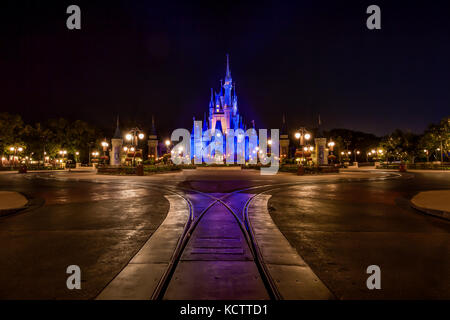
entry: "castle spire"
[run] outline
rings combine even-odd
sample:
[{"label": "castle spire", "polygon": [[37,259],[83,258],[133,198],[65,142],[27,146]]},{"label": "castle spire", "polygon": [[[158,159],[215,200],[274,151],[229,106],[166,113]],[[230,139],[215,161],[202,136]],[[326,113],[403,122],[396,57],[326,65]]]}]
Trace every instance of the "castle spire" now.
[{"label": "castle spire", "polygon": [[118,114],[117,119],[115,132],[113,138],[114,139],[122,139],[121,133],[119,127],[119,116]]},{"label": "castle spire", "polygon": [[156,135],[156,131],[155,122],[154,115],[152,115],[152,124],[151,131],[151,135]]},{"label": "castle spire", "polygon": [[[227,59],[227,63],[225,81],[223,87],[225,90],[224,101],[224,105],[228,107],[232,106],[232,99],[231,92],[233,87],[231,73],[229,63],[229,54],[226,55]],[[221,89],[222,87],[222,82],[221,84]]]},{"label": "castle spire", "polygon": [[231,74],[229,66],[229,54],[226,54],[227,60],[226,76],[226,78],[231,78]]}]

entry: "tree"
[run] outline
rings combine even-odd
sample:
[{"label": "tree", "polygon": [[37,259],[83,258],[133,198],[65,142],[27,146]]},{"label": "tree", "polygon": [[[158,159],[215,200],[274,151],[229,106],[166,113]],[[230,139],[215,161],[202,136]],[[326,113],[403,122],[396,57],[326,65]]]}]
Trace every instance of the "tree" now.
[{"label": "tree", "polygon": [[433,124],[429,125],[427,129],[420,139],[418,145],[424,157],[428,156],[435,160],[444,160],[448,159],[448,157],[450,146],[450,118],[447,117],[442,119],[438,124]]},{"label": "tree", "polygon": [[22,135],[23,134],[24,124],[21,117],[18,115],[12,115],[8,113],[0,113],[0,151],[2,154],[9,153],[9,148],[12,146],[23,146]]},{"label": "tree", "polygon": [[408,132],[404,132],[398,129],[395,130],[395,131],[388,135],[383,138],[379,145],[378,149],[382,150],[386,160],[389,161],[409,161],[413,163],[416,156],[418,152],[417,147],[418,135]]}]

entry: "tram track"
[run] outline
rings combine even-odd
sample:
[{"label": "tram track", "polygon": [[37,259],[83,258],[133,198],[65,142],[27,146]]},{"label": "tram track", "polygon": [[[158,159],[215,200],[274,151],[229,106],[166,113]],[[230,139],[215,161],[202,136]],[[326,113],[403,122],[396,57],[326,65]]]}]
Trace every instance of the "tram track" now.
[{"label": "tram track", "polygon": [[[204,216],[210,212],[211,208],[218,204],[223,206],[234,218],[239,226],[240,229],[252,254],[254,262],[259,272],[262,281],[270,299],[279,300],[281,297],[272,278],[267,270],[254,238],[253,232],[248,229],[251,225],[244,223],[244,222],[230,205],[225,202],[224,200],[238,193],[256,188],[256,187],[250,187],[236,190],[221,197],[220,198],[197,190],[187,189],[182,190],[198,193],[212,200],[205,209],[204,208],[194,221],[187,226],[181,240],[178,245],[174,253],[172,260],[169,265],[166,272],[157,286],[151,298],[153,300],[159,300],[163,299],[166,291],[171,281],[176,268],[190,239]],[[252,199],[258,194],[254,194],[246,203],[246,204],[250,203],[250,199]],[[258,186],[257,188],[270,187],[270,185],[265,185],[263,186]],[[244,214],[243,210],[242,217]]]}]

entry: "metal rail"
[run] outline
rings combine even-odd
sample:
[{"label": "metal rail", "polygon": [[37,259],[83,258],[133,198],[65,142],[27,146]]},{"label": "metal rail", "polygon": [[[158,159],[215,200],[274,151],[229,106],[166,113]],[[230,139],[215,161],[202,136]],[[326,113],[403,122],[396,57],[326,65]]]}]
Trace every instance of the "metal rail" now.
[{"label": "metal rail", "polygon": [[249,230],[247,225],[242,221],[236,213],[224,200],[229,197],[240,192],[255,188],[270,187],[270,185],[261,186],[239,189],[227,194],[220,198],[196,190],[184,189],[185,190],[197,193],[212,199],[212,201],[198,216],[191,224],[187,225],[184,233],[175,250],[170,263],[163,276],[160,280],[151,298],[153,300],[162,300],[169,285],[176,268],[187,245],[192,234],[201,220],[210,209],[218,203],[222,204],[233,216],[236,220],[243,234],[254,260],[262,280],[270,298],[275,300],[282,299],[273,280],[268,272],[253,236],[252,237],[253,232]]}]

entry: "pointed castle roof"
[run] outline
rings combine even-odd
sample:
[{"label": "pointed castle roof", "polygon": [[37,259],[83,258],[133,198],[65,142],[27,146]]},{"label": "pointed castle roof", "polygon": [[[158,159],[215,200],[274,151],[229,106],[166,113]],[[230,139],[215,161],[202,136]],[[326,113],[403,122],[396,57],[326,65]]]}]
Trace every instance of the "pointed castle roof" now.
[{"label": "pointed castle roof", "polygon": [[121,130],[120,132],[119,125],[119,116],[117,116],[117,122],[115,132],[113,138],[114,139],[122,139]]},{"label": "pointed castle roof", "polygon": [[152,125],[150,133],[150,135],[157,135],[156,130],[155,124],[154,115],[152,115]]}]

